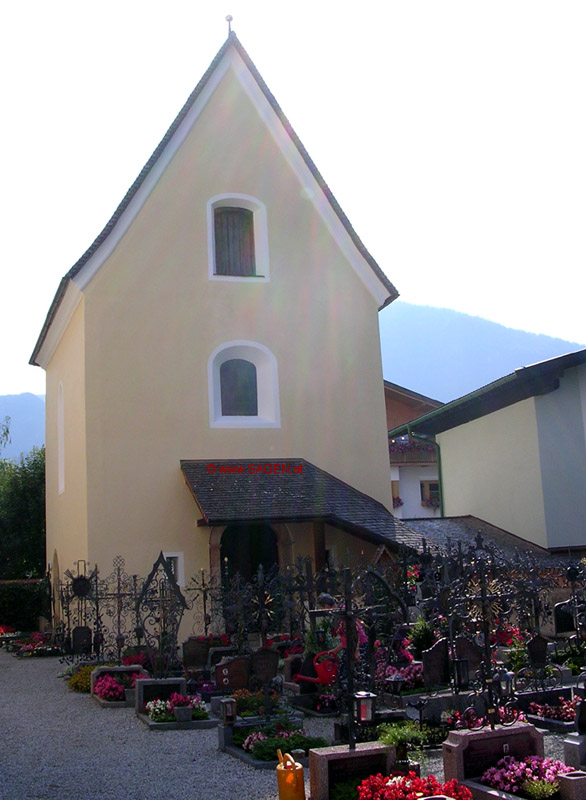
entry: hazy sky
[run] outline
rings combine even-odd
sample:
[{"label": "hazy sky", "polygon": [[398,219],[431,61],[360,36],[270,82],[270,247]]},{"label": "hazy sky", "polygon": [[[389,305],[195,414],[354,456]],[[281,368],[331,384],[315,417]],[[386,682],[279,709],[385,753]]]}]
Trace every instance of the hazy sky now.
[{"label": "hazy sky", "polygon": [[104,226],[226,38],[226,14],[233,14],[233,27],[363,241],[407,302],[452,308],[522,329],[586,344],[586,236],[586,46],[586,5],[585,1],[497,0],[355,2],[230,0],[100,1],[33,0],[2,4],[0,62],[3,85],[2,255],[0,323],[0,394],[44,391],[44,372],[27,364],[58,283]]}]

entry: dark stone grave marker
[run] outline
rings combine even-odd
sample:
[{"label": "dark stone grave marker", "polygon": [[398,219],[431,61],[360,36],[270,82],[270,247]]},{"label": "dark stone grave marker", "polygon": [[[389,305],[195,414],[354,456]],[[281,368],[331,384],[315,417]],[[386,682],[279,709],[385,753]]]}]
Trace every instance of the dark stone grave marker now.
[{"label": "dark stone grave marker", "polygon": [[246,688],[248,684],[250,672],[250,659],[247,657],[238,657],[229,661],[217,665],[215,669],[215,682],[218,689],[224,692],[229,692],[233,690]]},{"label": "dark stone grave marker", "polygon": [[183,643],[183,663],[185,668],[198,669],[202,670],[206,668],[210,647],[210,643],[206,641],[200,641],[194,637],[190,637],[187,641]]},{"label": "dark stone grave marker", "polygon": [[537,635],[528,641],[527,648],[531,667],[537,668],[541,668],[545,667],[547,659],[548,643],[546,638],[540,635]]},{"label": "dark stone grave marker", "polygon": [[266,648],[262,648],[255,651],[251,657],[251,665],[252,677],[256,678],[262,684],[270,683],[278,674],[279,659],[279,655],[278,651]]},{"label": "dark stone grave marker", "polygon": [[423,681],[425,686],[442,685],[448,683],[450,678],[450,671],[448,649],[448,641],[445,637],[435,643],[430,649],[423,651],[422,655],[423,671]]},{"label": "dark stone grave marker", "polygon": [[570,604],[566,602],[554,604],[554,616],[555,632],[557,636],[575,632],[574,618],[572,613]]},{"label": "dark stone grave marker", "polygon": [[137,713],[141,713],[145,705],[152,700],[158,699],[167,700],[173,693],[186,694],[186,682],[185,678],[167,678],[163,679],[142,679],[136,682],[135,709]]},{"label": "dark stone grave marker", "polygon": [[91,653],[92,647],[92,633],[90,628],[86,626],[78,626],[72,629],[72,652],[76,655],[87,655]]}]

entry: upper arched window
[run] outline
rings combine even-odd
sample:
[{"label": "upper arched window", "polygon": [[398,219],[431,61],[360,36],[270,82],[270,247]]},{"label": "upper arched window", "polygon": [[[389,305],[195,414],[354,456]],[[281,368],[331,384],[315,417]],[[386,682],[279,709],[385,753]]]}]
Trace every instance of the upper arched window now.
[{"label": "upper arched window", "polygon": [[253,212],[248,209],[229,206],[214,208],[215,265],[216,275],[249,276],[256,275],[254,237]]},{"label": "upper arched window", "polygon": [[211,427],[280,427],[279,395],[277,362],[273,354],[264,345],[247,341],[233,341],[225,343],[214,350],[208,361],[208,377]]},{"label": "upper arched window", "polygon": [[268,241],[266,207],[259,201],[248,195],[234,193],[214,196],[207,205],[209,277],[216,280],[254,280],[267,281],[269,274]]}]

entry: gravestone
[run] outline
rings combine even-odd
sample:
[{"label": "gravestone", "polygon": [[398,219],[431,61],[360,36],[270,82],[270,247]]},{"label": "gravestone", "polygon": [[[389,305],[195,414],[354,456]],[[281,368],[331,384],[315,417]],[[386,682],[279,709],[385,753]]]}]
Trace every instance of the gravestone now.
[{"label": "gravestone", "polygon": [[87,626],[78,626],[72,629],[72,651],[74,655],[87,655],[91,653],[92,647],[92,634],[91,629]]},{"label": "gravestone", "polygon": [[548,643],[546,638],[538,634],[528,641],[527,648],[530,666],[534,668],[541,668],[545,667],[547,661]]},{"label": "gravestone", "polygon": [[445,637],[435,643],[431,648],[422,652],[423,674],[423,681],[425,686],[442,685],[449,683],[450,676],[450,672],[448,648],[448,641]]},{"label": "gravestone", "polygon": [[221,646],[219,647],[211,647],[208,654],[207,667],[210,671],[223,660],[229,656],[235,656],[237,652],[236,647],[232,646]]},{"label": "gravestone", "polygon": [[457,657],[468,661],[469,672],[472,676],[476,671],[480,669],[483,659],[483,650],[478,644],[463,636],[458,636],[455,640],[456,651]]},{"label": "gravestone", "polygon": [[186,694],[186,678],[165,678],[163,679],[141,679],[136,682],[135,709],[137,714],[142,713],[145,705],[149,702],[156,699],[167,700],[173,693]]},{"label": "gravestone", "polygon": [[183,663],[185,668],[192,669],[201,670],[206,669],[210,647],[210,641],[202,641],[195,637],[190,637],[183,644]]},{"label": "gravestone", "polygon": [[455,643],[456,660],[453,664],[454,674],[457,690],[466,688],[471,680],[480,669],[483,659],[483,650],[479,645],[464,636],[459,636],[455,638]]},{"label": "gravestone", "polygon": [[575,633],[576,630],[574,622],[574,617],[572,613],[570,604],[567,602],[562,602],[554,605],[554,618],[555,632],[557,636],[564,635],[570,633]]},{"label": "gravestone", "polygon": [[379,773],[388,775],[391,771],[395,756],[395,748],[378,742],[357,743],[355,750],[351,750],[346,746],[338,746],[322,748],[310,749],[309,754],[310,788],[312,800],[326,800],[330,797],[331,789],[335,784],[353,778],[365,778],[373,774]]},{"label": "gravestone", "polygon": [[517,722],[510,726],[504,727],[450,731],[447,739],[442,745],[442,750],[445,781],[455,779],[461,781],[480,777],[486,769],[494,765],[505,755],[510,755],[521,761],[528,756],[544,756],[543,732],[539,731],[531,723]]},{"label": "gravestone", "polygon": [[250,658],[242,656],[230,660],[217,665],[215,669],[215,681],[217,689],[225,692],[229,692],[238,689],[247,688],[250,674]]},{"label": "gravestone", "polygon": [[269,683],[278,675],[279,655],[278,651],[265,648],[260,648],[252,654],[250,663],[252,676],[263,684]]}]

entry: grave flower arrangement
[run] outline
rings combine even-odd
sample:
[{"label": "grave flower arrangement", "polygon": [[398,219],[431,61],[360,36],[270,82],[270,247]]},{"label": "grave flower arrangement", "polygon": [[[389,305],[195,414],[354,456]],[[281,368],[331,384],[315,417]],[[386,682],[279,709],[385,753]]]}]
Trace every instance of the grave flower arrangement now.
[{"label": "grave flower arrangement", "polygon": [[208,719],[209,717],[205,704],[198,695],[193,696],[183,695],[174,692],[170,697],[168,703],[170,712],[172,715],[174,707],[191,707],[192,711],[192,719],[197,720]]},{"label": "grave flower arrangement", "polygon": [[[238,715],[243,717],[258,716],[264,715],[265,711],[265,694],[264,690],[253,692],[245,689],[235,691],[232,695],[236,701]],[[271,708],[271,712],[275,711],[279,700],[279,696],[275,691],[270,691],[268,697]]]},{"label": "grave flower arrangement", "polygon": [[94,687],[94,694],[103,700],[114,702],[125,700],[125,689],[134,689],[138,679],[149,677],[135,670],[131,672],[122,672],[115,675],[105,673],[99,676],[95,682]]},{"label": "grave flower arrangement", "polygon": [[196,641],[203,643],[208,643],[212,646],[216,647],[223,646],[230,646],[230,639],[227,634],[215,635],[210,633],[210,634],[206,636],[204,635],[197,637]]},{"label": "grave flower arrangement", "polygon": [[338,700],[335,694],[328,693],[324,693],[322,694],[316,694],[314,702],[316,711],[322,713],[333,713],[338,711]]},{"label": "grave flower arrangement", "polygon": [[415,800],[416,798],[442,795],[459,800],[471,800],[472,795],[469,789],[454,779],[441,784],[432,774],[424,778],[417,777],[414,772],[410,772],[406,775],[398,775],[384,776],[380,774],[371,776],[358,785],[358,800]]},{"label": "grave flower arrangement", "polygon": [[512,756],[505,756],[497,762],[496,766],[488,769],[481,777],[481,782],[495,789],[539,800],[553,796],[559,789],[558,776],[572,771],[572,767],[567,766],[560,761],[531,755],[520,762]]},{"label": "grave flower arrangement", "polygon": [[384,673],[384,683],[386,684],[391,681],[403,680],[402,692],[414,690],[423,686],[423,665],[420,663],[413,663],[398,669],[393,666],[388,666]]},{"label": "grave flower arrangement", "polygon": [[302,749],[307,753],[311,748],[324,747],[328,744],[324,738],[308,736],[302,729],[293,729],[283,722],[278,721],[273,725],[255,729],[235,729],[233,736],[233,744],[239,746],[256,760],[265,761],[277,760],[277,750],[286,746],[288,751]]},{"label": "grave flower arrangement", "polygon": [[192,710],[192,719],[197,720],[209,719],[209,716],[205,704],[198,696],[189,696],[173,693],[169,699],[165,700],[158,698],[147,703],[146,708],[147,714],[152,722],[175,722],[175,716],[172,710],[176,707],[182,707],[191,706]]},{"label": "grave flower arrangement", "polygon": [[13,643],[12,648],[16,653],[16,657],[41,657],[61,654],[60,648],[51,644],[50,639],[46,634],[39,632],[34,632],[24,640]]},{"label": "grave flower arrangement", "polygon": [[575,720],[576,716],[576,707],[580,699],[576,698],[571,700],[559,696],[559,705],[555,706],[547,704],[540,704],[536,702],[531,702],[529,706],[529,713],[533,715],[545,718],[567,722],[571,722]]},{"label": "grave flower arrangement", "polygon": [[123,665],[127,666],[134,665],[141,666],[145,668],[149,667],[149,660],[146,653],[142,652],[133,652],[127,651],[122,657],[121,661]]},{"label": "grave flower arrangement", "polygon": [[146,704],[146,709],[148,717],[154,722],[171,722],[175,721],[175,717],[169,705],[169,701],[158,699],[150,701]]},{"label": "grave flower arrangement", "polygon": [[120,682],[113,676],[108,674],[103,674],[94,682],[94,694],[102,700],[113,702],[121,701],[125,699],[125,695],[124,688]]}]

